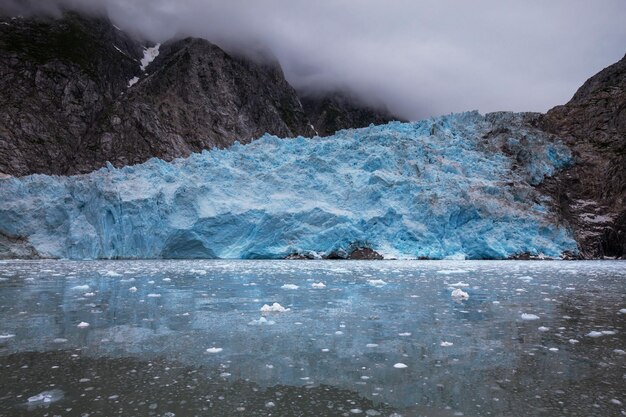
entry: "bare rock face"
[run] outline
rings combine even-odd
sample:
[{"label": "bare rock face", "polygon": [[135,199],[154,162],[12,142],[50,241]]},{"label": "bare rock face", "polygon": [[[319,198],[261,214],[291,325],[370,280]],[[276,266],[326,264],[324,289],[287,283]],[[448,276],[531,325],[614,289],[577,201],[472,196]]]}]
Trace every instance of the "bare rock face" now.
[{"label": "bare rock face", "polygon": [[336,131],[344,129],[366,127],[372,124],[376,125],[385,124],[398,118],[392,115],[387,109],[382,106],[379,108],[365,104],[360,103],[359,100],[347,93],[337,92],[322,94],[304,94],[301,99],[304,108],[312,124],[315,129],[315,133],[320,136],[326,136],[334,134]]},{"label": "bare rock face", "polygon": [[539,121],[542,128],[561,137],[575,152],[576,164],[545,183],[544,187],[555,197],[561,218],[572,226],[584,257],[626,257],[626,55],[622,60],[606,68],[585,82],[567,104],[553,108]]},{"label": "bare rock face", "polygon": [[2,111],[0,115],[0,172],[13,175],[24,175],[32,173],[61,174],[75,173],[76,159],[88,151],[84,140],[90,128],[107,108],[126,88],[127,80],[139,72],[138,61],[142,54],[142,47],[102,19],[84,19],[74,14],[69,14],[62,20],[41,19],[33,20],[3,18],[0,22],[0,100]]}]

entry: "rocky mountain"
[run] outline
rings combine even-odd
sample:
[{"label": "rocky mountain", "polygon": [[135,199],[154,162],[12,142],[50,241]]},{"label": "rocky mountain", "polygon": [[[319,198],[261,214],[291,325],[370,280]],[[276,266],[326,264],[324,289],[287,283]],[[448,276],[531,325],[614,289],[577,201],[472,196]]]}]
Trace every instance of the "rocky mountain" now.
[{"label": "rocky mountain", "polygon": [[[88,172],[101,167],[108,161],[117,166],[140,163],[152,157],[168,160],[215,147],[227,147],[236,141],[247,142],[266,133],[287,137],[314,135],[317,119],[306,113],[295,90],[289,85],[276,61],[263,63],[230,55],[206,40],[189,38],[171,41],[156,47],[132,38],[103,18],[90,18],[67,12],[62,19],[43,18],[1,18],[0,23],[0,173],[19,176],[35,173],[67,175]],[[336,126],[343,128],[365,125],[381,120],[372,111],[352,126],[353,116],[340,116]],[[320,129],[327,133],[331,130],[324,121]]]},{"label": "rocky mountain", "polygon": [[554,198],[561,217],[573,230],[584,257],[593,258],[606,256],[615,257],[626,257],[626,56],[618,62],[606,68],[585,82],[566,105],[554,107],[539,122],[543,129],[556,135],[567,143],[575,154],[576,164],[547,181],[544,186]]},{"label": "rocky mountain", "polygon": [[365,127],[371,124],[378,125],[383,124],[399,119],[394,116],[382,105],[378,107],[366,104],[362,102],[357,98],[346,92],[336,91],[324,94],[304,94],[301,98],[302,105],[318,135],[325,136],[332,135],[337,131],[343,129]]}]

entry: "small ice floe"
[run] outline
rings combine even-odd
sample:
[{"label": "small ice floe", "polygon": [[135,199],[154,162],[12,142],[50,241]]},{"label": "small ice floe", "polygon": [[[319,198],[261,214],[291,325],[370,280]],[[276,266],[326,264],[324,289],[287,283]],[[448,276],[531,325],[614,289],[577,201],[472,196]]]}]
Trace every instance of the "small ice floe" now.
[{"label": "small ice floe", "polygon": [[172,281],[171,278],[163,278],[162,281],[165,282],[170,282]]},{"label": "small ice floe", "polygon": [[607,335],[614,335],[618,332],[610,330],[609,330],[604,330],[600,331],[592,331],[585,335],[588,337],[596,338]]},{"label": "small ice floe", "polygon": [[89,285],[78,285],[73,287],[72,286],[71,290],[78,291],[88,291],[90,289]]},{"label": "small ice floe", "polygon": [[537,329],[541,332],[545,332],[549,331],[549,328],[544,326],[541,326]]},{"label": "small ice floe", "polygon": [[552,352],[556,352],[560,350],[559,349],[555,347],[550,348],[548,350]]},{"label": "small ice floe", "polygon": [[264,304],[260,310],[263,313],[267,313],[278,312],[280,313],[290,311],[290,309],[284,307],[278,303],[274,302],[271,306],[267,304]]},{"label": "small ice floe", "polygon": [[619,314],[626,314],[626,308],[621,309],[619,310]]},{"label": "small ice floe", "polygon": [[130,292],[136,292],[137,290],[138,289],[134,286],[132,287],[131,287],[127,290]]},{"label": "small ice floe", "polygon": [[323,348],[322,350],[321,348],[321,352],[322,352],[326,353],[330,351],[331,350],[327,348]]},{"label": "small ice floe", "polygon": [[62,338],[55,338],[53,341],[53,343],[57,343],[59,344],[61,343],[65,343],[69,340],[68,339]]},{"label": "small ice floe", "polygon": [[318,282],[320,283],[313,283],[311,286],[316,289],[321,289],[326,288],[326,285],[322,282]]},{"label": "small ice floe", "polygon": [[87,292],[82,295],[85,297],[91,297],[95,296],[95,293],[93,292]]},{"label": "small ice floe", "polygon": [[109,270],[104,273],[105,276],[113,277],[117,277],[122,276],[121,274],[115,271]]},{"label": "small ice floe", "polygon": [[146,296],[152,298],[158,298],[162,296],[161,294],[155,293],[150,293]]},{"label": "small ice floe", "polygon": [[251,326],[257,325],[255,326],[270,325],[274,325],[276,321],[268,320],[264,317],[261,317],[257,320],[253,320],[249,322],[248,321],[248,325],[253,325]]},{"label": "small ice floe", "polygon": [[402,363],[397,363],[393,365],[394,368],[401,369],[409,367],[406,364]]},{"label": "small ice floe", "polygon": [[27,399],[27,404],[30,406],[36,406],[40,404],[48,404],[57,401],[63,397],[63,391],[56,389],[55,390],[47,391],[42,392],[36,395],[32,396]]},{"label": "small ice floe", "polygon": [[15,337],[15,334],[0,334],[0,340],[3,340],[13,338]]},{"label": "small ice floe", "polygon": [[285,284],[281,286],[282,289],[291,290],[296,290],[300,287],[298,285],[292,284]]},{"label": "small ice floe", "polygon": [[452,269],[448,270],[440,270],[436,272],[439,274],[449,275],[454,274],[460,274],[467,273],[470,271],[459,269]]},{"label": "small ice floe", "polygon": [[378,347],[379,345],[375,343],[368,343],[366,346],[366,347],[371,348]]},{"label": "small ice floe", "polygon": [[613,352],[614,353],[621,355],[626,355],[626,351],[625,351],[621,349],[614,349]]},{"label": "small ice floe", "polygon": [[469,284],[465,283],[461,281],[459,281],[459,282],[451,284],[447,284],[451,287],[456,287],[458,288],[463,287],[469,287]]},{"label": "small ice floe", "polygon": [[401,332],[403,333],[399,333],[398,336],[404,337],[411,336],[411,333],[409,332]]},{"label": "small ice floe", "polygon": [[214,354],[216,353],[219,353],[223,351],[223,348],[216,347],[212,347],[205,350],[207,351],[205,352]]},{"label": "small ice floe", "polygon": [[368,284],[375,287],[381,287],[387,284],[386,282],[380,279],[376,279],[372,280],[368,280]]},{"label": "small ice floe", "polygon": [[622,405],[622,402],[619,400],[615,399],[611,399],[609,402],[616,405]]},{"label": "small ice floe", "polygon": [[440,344],[441,347],[448,347],[453,345],[453,342],[442,341]]},{"label": "small ice floe", "polygon": [[363,413],[363,410],[362,410],[358,408],[353,408],[355,409],[349,409],[350,413],[355,414],[359,414]]},{"label": "small ice floe", "polygon": [[567,341],[571,344],[575,344],[579,343],[579,341],[575,339],[570,339]]},{"label": "small ice floe", "polygon": [[456,288],[452,291],[451,296],[452,298],[458,300],[465,300],[469,299],[469,294],[459,288]]},{"label": "small ice floe", "polygon": [[86,328],[90,326],[90,324],[86,322],[81,322],[76,326],[79,328]]},{"label": "small ice floe", "polygon": [[524,320],[530,321],[534,320],[538,320],[540,317],[534,314],[524,313],[521,314],[521,319]]},{"label": "small ice floe", "polygon": [[523,281],[528,282],[533,280],[533,277],[529,276],[521,276],[516,279],[518,279]]}]

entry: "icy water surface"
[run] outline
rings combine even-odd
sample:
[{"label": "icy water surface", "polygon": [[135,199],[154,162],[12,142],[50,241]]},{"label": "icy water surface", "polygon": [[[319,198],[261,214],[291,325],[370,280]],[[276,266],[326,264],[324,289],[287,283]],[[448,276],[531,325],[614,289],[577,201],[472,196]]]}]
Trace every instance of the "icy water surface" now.
[{"label": "icy water surface", "polygon": [[0,263],[0,416],[306,416],[615,416],[626,415],[626,262],[614,261],[580,262],[335,261],[24,261]]}]

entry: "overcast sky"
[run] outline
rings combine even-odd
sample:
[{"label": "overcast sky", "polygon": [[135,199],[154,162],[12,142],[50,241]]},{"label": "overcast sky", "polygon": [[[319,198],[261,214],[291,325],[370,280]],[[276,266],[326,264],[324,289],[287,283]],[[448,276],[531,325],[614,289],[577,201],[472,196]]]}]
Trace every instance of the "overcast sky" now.
[{"label": "overcast sky", "polygon": [[[477,109],[482,112],[499,110],[543,111],[569,100],[577,88],[591,75],[622,58],[626,53],[626,0],[472,0],[221,0],[30,0],[31,4],[49,6],[56,1],[104,11],[119,27],[137,32],[154,41],[163,41],[177,34],[204,37],[226,48],[268,47],[279,60],[288,79],[296,88],[323,89],[347,86],[374,101],[381,101],[400,116],[413,119],[453,112]],[[7,10],[13,4],[23,4],[28,0],[0,0]]]}]

